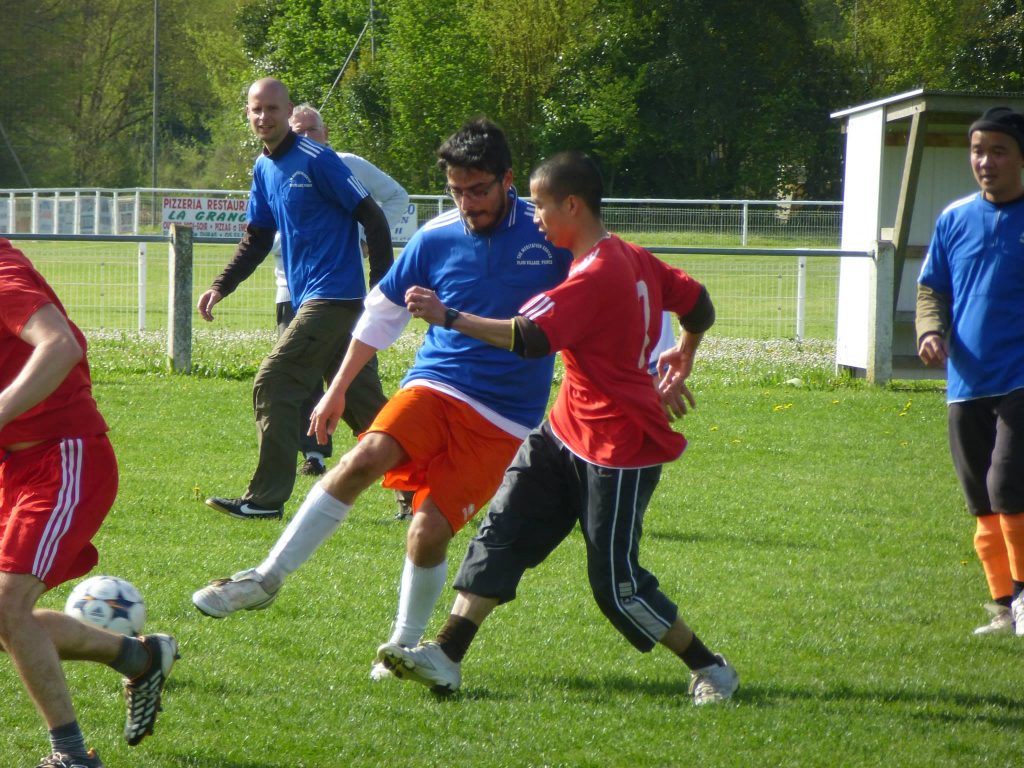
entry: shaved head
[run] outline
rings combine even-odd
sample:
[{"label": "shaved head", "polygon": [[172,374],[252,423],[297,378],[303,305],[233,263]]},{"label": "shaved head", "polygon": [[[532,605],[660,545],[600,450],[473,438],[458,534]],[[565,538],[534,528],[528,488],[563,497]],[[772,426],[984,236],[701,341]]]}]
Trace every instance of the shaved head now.
[{"label": "shaved head", "polygon": [[268,152],[272,152],[288,134],[289,130],[288,120],[292,113],[293,106],[289,99],[288,89],[281,81],[274,78],[264,78],[253,83],[250,87],[248,93],[246,112],[253,133],[263,141]]},{"label": "shaved head", "polygon": [[250,99],[256,94],[266,97],[270,97],[279,98],[286,102],[290,103],[290,96],[287,87],[279,79],[268,77],[255,81],[249,88],[248,95]]}]

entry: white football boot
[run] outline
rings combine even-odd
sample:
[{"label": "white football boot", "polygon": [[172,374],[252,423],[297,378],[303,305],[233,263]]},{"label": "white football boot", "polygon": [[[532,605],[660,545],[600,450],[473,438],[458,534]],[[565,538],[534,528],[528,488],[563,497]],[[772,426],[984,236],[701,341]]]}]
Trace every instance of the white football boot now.
[{"label": "white football boot", "polygon": [[214,618],[223,618],[239,610],[261,610],[267,608],[277,597],[278,591],[268,592],[262,583],[263,577],[252,568],[237,573],[229,578],[218,579],[192,594],[192,602],[201,613]]},{"label": "white football boot", "polygon": [[378,648],[378,657],[398,679],[415,681],[427,686],[435,693],[451,694],[461,686],[461,675],[460,664],[451,660],[436,642],[421,643],[413,648],[407,648],[395,643],[386,643]]},{"label": "white football boot", "polygon": [[1010,609],[1005,606],[998,603],[986,603],[984,607],[991,614],[991,618],[989,622],[976,628],[973,632],[974,635],[978,635],[997,634],[1012,631],[1015,624],[1013,616]]},{"label": "white football boot", "polygon": [[735,669],[720,655],[716,655],[720,663],[692,671],[689,692],[694,697],[694,704],[698,706],[728,700],[739,687],[739,677]]}]

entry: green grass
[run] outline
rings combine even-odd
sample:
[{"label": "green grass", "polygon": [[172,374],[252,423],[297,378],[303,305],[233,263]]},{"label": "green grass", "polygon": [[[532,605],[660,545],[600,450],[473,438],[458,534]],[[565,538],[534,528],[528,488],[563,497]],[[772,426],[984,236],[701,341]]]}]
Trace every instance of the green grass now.
[{"label": "green grass", "polygon": [[[251,372],[270,339],[238,336],[196,351],[204,377],[159,374],[159,338],[92,337],[96,395],[109,421],[122,472],[120,496],[98,539],[102,571],[122,576],[139,585],[150,609],[149,629],[172,632],[181,640],[183,659],[168,685],[156,735],[132,750],[120,738],[123,708],[115,672],[83,663],[65,665],[82,724],[109,766],[152,768],[284,768],[332,766],[712,766],[1009,766],[1019,764],[1024,735],[1022,645],[1015,637],[974,638],[970,631],[983,620],[984,580],[971,545],[972,528],[949,463],[942,391],[933,384],[878,389],[832,375],[829,345],[707,339],[692,382],[700,406],[683,424],[691,444],[683,459],[667,467],[646,519],[642,558],[708,645],[730,657],[743,679],[734,704],[697,710],[688,702],[686,669],[662,648],[640,656],[603,619],[588,593],[582,539],[576,533],[540,568],[527,574],[516,602],[498,609],[482,630],[463,666],[464,688],[443,700],[412,684],[368,681],[374,648],[388,636],[403,554],[405,525],[392,521],[393,500],[382,488],[369,489],[341,530],[293,577],[272,609],[214,621],[198,615],[188,596],[206,581],[260,561],[283,528],[279,522],[243,523],[213,513],[200,502],[208,493],[240,493],[254,465],[255,443],[250,407]],[[26,765],[45,751],[45,733],[8,663],[0,666],[0,765]],[[414,334],[384,356],[385,387],[393,389],[415,343]],[[465,532],[452,544],[452,573],[468,542]],[[292,514],[311,483],[301,477],[287,512]],[[43,598],[46,606],[60,607],[71,584]],[[215,358],[231,361],[217,372]]]}]

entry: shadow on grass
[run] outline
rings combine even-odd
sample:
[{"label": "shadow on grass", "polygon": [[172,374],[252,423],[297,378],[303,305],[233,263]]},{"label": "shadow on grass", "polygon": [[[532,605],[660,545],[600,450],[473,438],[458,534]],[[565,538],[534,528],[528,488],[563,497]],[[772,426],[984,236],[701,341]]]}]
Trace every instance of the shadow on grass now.
[{"label": "shadow on grass", "polygon": [[[1024,713],[1018,699],[998,694],[977,694],[949,689],[922,691],[905,690],[887,690],[883,688],[862,689],[846,685],[838,685],[826,688],[798,686],[761,685],[754,683],[740,688],[735,697],[738,703],[764,707],[777,707],[788,701],[812,701],[822,704],[830,702],[864,703],[881,707],[889,705],[912,705],[916,708],[907,716],[924,721],[951,723],[973,723],[984,722],[997,727],[1019,729],[1024,728]],[[921,706],[930,704],[931,712]]]},{"label": "shadow on grass", "polygon": [[198,757],[190,755],[178,755],[170,758],[171,765],[183,768],[294,768],[295,764],[294,759],[285,759],[280,762],[262,758],[256,761],[231,759],[227,760],[213,757]]},{"label": "shadow on grass", "polygon": [[[1018,699],[998,694],[976,694],[948,689],[933,691],[887,690],[881,688],[861,689],[845,685],[826,687],[745,684],[741,682],[740,688],[733,697],[734,704],[767,708],[776,707],[795,701],[867,703],[877,706],[910,704],[916,707],[908,716],[925,721],[952,723],[987,723],[996,727],[1024,729],[1024,712]],[[559,675],[546,678],[553,687],[572,690],[606,700],[610,691],[632,697],[639,693],[649,697],[688,697],[688,680],[647,680],[621,676],[593,678]],[[931,705],[933,711],[920,709],[921,705]]]},{"label": "shadow on grass", "polygon": [[759,547],[767,549],[801,550],[808,551],[823,549],[822,545],[804,541],[797,541],[780,537],[748,534],[741,536],[725,534],[719,532],[715,533],[664,531],[653,528],[646,528],[643,535],[650,539],[670,542],[691,544],[710,543],[718,544],[733,543],[748,547]]}]

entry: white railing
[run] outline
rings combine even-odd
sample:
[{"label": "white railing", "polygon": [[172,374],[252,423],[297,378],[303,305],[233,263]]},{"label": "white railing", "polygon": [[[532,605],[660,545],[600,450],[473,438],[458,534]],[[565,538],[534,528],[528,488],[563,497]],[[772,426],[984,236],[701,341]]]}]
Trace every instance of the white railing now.
[{"label": "white railing", "polygon": [[[654,245],[791,246],[834,247],[838,245],[843,203],[836,201],[673,199],[606,198],[603,202],[603,216],[609,228],[632,239]],[[37,189],[0,189],[0,232],[27,234],[92,234],[133,235],[167,233],[163,200],[166,196],[190,196],[244,198],[248,190],[114,188],[41,188]],[[417,226],[453,206],[451,199],[445,195],[411,195],[411,201],[416,207]]]},{"label": "white railing", "polygon": [[[167,329],[167,295],[191,294],[191,307],[233,255],[235,245],[213,238],[195,238],[191,257],[191,285],[181,286],[172,278],[161,245],[146,248],[148,243],[169,243],[169,238],[158,234],[126,236],[102,235],[0,235],[11,237],[54,286],[75,321],[84,329],[149,330]],[[748,338],[834,339],[840,258],[871,254],[827,248],[801,248],[677,247],[650,245],[650,249],[671,264],[682,267],[707,286],[717,307],[717,335]],[[274,298],[276,291],[272,266],[267,261],[217,308],[217,322],[208,328],[214,332],[268,329],[275,327]]]}]

